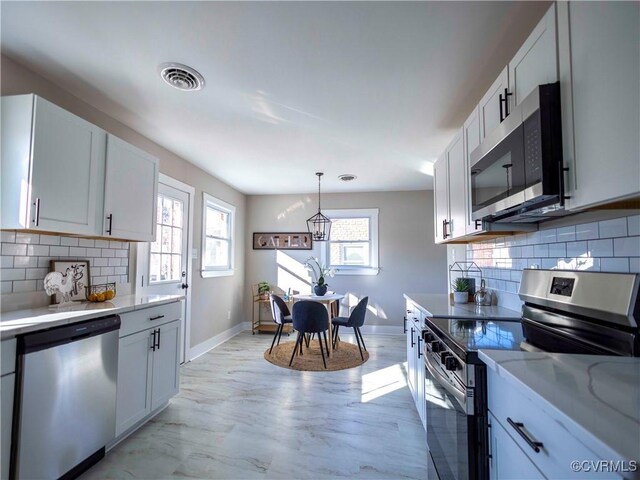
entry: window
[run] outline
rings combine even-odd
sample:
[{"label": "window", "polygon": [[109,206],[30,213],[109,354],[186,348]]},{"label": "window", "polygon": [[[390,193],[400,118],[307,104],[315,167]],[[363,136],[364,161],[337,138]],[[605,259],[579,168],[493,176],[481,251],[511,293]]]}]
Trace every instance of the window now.
[{"label": "window", "polygon": [[324,214],[332,220],[331,232],[329,241],[323,243],[321,252],[322,258],[322,263],[336,269],[336,275],[375,275],[379,272],[378,263],[378,209],[345,209],[343,210],[323,210]]},{"label": "window", "polygon": [[203,192],[203,214],[202,263],[202,277],[208,277],[233,275],[233,259],[234,247],[233,243],[235,207]]},{"label": "window", "polygon": [[157,217],[156,240],[150,245],[149,262],[149,283],[154,284],[179,281],[182,277],[183,268],[182,261],[183,239],[183,222],[184,202],[162,194],[158,194],[157,205]]}]

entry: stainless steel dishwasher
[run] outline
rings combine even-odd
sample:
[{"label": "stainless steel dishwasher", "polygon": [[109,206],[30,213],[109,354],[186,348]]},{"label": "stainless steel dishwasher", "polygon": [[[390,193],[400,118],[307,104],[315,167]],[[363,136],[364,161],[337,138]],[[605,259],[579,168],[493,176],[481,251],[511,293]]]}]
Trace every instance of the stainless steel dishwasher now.
[{"label": "stainless steel dishwasher", "polygon": [[120,318],[115,315],[68,325],[18,337],[18,354],[16,400],[12,433],[11,478],[37,479],[74,478],[104,457],[106,444],[114,438],[118,352],[118,333]]}]

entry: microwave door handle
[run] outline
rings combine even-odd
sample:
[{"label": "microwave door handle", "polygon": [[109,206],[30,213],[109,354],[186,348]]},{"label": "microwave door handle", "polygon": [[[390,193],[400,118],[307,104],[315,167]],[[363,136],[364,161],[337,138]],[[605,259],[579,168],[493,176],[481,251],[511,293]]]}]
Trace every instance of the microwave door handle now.
[{"label": "microwave door handle", "polygon": [[569,171],[569,168],[563,166],[562,162],[558,164],[559,170],[558,180],[559,182],[559,202],[561,206],[565,206],[565,201],[572,197],[566,195],[564,178],[565,172]]}]

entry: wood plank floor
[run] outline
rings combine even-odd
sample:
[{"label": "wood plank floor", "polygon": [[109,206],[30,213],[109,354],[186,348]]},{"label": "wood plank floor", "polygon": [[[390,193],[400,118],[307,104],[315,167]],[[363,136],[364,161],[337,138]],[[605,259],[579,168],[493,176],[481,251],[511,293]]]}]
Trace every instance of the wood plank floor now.
[{"label": "wood plank floor", "polygon": [[[366,479],[427,479],[427,450],[426,437],[406,383],[404,336],[364,336],[371,359],[361,367],[337,372],[300,372],[277,367],[264,360],[263,353],[270,344],[272,335],[255,335],[245,332],[181,368],[181,389],[168,408],[107,454],[105,458],[84,475],[82,479],[125,478],[297,479],[361,478]],[[343,335],[343,340],[355,342],[354,336]]]}]

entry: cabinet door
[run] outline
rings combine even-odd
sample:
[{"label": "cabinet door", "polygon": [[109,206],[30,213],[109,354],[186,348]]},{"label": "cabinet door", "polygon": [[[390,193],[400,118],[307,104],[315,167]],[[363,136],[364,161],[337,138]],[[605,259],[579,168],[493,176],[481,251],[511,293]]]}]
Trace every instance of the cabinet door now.
[{"label": "cabinet door", "polygon": [[448,161],[445,153],[434,163],[434,221],[435,243],[441,243],[446,239],[445,232],[448,233],[449,212],[448,197]]},{"label": "cabinet door", "polygon": [[151,365],[152,359],[150,329],[121,338],[119,342],[118,375],[116,417],[116,436],[120,435],[151,412]]},{"label": "cabinet door", "polygon": [[11,440],[11,436],[13,409],[13,405],[15,378],[15,373],[1,376],[0,385],[1,404],[0,421],[1,434],[0,441],[0,479],[5,480],[9,478],[9,465]]},{"label": "cabinet door", "polygon": [[495,81],[479,102],[478,109],[480,133],[480,140],[483,139],[501,123],[501,119],[505,115],[504,104],[501,104],[501,100],[504,96],[505,92],[509,87],[509,68],[505,67],[498,78]]},{"label": "cabinet door", "polygon": [[515,442],[501,425],[489,411],[489,429],[491,453],[490,468],[490,480],[518,480],[533,479],[537,480],[546,478],[542,473]]},{"label": "cabinet door", "polygon": [[37,96],[33,98],[35,103],[35,112],[32,143],[31,187],[29,223],[26,228],[66,233],[93,235],[99,234],[98,220],[101,216],[103,193],[103,181],[105,156],[105,133],[97,127]]},{"label": "cabinet door", "polygon": [[479,146],[481,140],[480,136],[481,132],[479,112],[479,108],[476,108],[465,122],[463,128],[464,164],[464,175],[465,184],[464,188],[465,198],[465,231],[467,235],[475,233],[482,229],[482,222],[477,222],[472,220],[472,199],[471,182],[470,155],[473,150]]},{"label": "cabinet door", "polygon": [[152,393],[152,410],[156,409],[164,404],[178,392],[179,388],[179,353],[180,321],[175,321],[164,325],[159,328],[159,333],[156,340],[158,346],[153,353],[153,370]]},{"label": "cabinet door", "polygon": [[[570,45],[561,44],[563,53],[570,47],[570,59],[564,64],[573,81],[565,83],[565,75],[561,85],[564,100],[569,89],[572,97],[573,109],[565,108],[568,104],[563,103],[563,115],[573,121],[573,132],[567,127],[563,132],[563,145],[565,149],[565,163],[569,170],[569,209],[580,209],[640,194],[640,147],[638,141],[640,126],[639,106],[640,102],[640,24],[640,4],[636,2],[568,2],[570,24],[564,29],[569,31]],[[574,146],[575,152],[566,149]]]},{"label": "cabinet door", "polygon": [[416,371],[416,338],[418,334],[416,331],[415,325],[413,319],[413,312],[408,316],[407,348],[408,352],[407,357],[407,380],[410,391],[415,403],[416,393],[416,383],[415,379]]},{"label": "cabinet door", "polygon": [[158,173],[158,159],[110,134],[107,140],[107,151],[105,181],[104,210],[104,228],[103,235],[124,239],[150,242],[155,240]]},{"label": "cabinet door", "polygon": [[447,151],[449,177],[449,206],[450,222],[448,230],[450,234],[450,238],[458,238],[464,236],[466,231],[466,197],[465,192],[467,184],[463,142],[463,131],[462,129],[456,134]]},{"label": "cabinet door", "polygon": [[554,3],[547,12],[508,65],[509,73],[508,73],[510,97],[510,111],[540,84],[558,82],[556,24],[556,7]]}]

